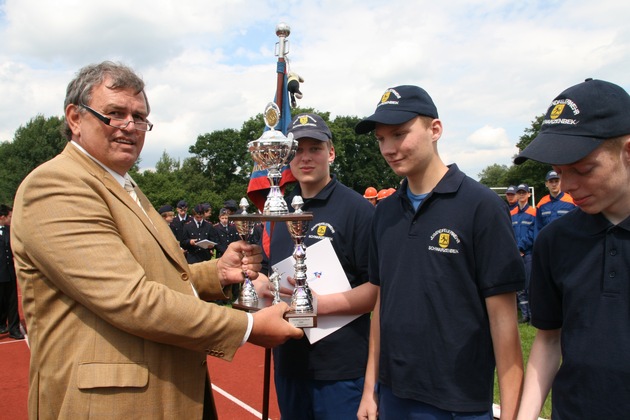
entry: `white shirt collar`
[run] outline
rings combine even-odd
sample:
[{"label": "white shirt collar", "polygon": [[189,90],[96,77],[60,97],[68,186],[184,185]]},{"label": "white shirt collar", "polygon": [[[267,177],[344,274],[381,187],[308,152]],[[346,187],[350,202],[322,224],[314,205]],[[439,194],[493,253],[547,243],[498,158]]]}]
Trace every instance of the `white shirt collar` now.
[{"label": "white shirt collar", "polygon": [[[90,158],[104,169],[113,176],[116,181],[124,188],[125,182],[125,177],[130,177],[126,173],[125,176],[122,176],[116,172],[106,166],[94,157],[87,152],[83,147],[73,140],[70,142],[79,149],[79,150]],[[135,182],[131,182],[135,185]]]}]

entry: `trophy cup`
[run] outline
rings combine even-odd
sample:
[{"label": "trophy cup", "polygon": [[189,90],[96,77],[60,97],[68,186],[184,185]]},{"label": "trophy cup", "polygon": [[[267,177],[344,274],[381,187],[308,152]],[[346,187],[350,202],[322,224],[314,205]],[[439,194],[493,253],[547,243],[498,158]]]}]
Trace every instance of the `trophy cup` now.
[{"label": "trophy cup", "polygon": [[280,119],[280,109],[275,103],[271,102],[266,106],[263,114],[265,123],[269,130],[265,131],[261,137],[248,143],[248,149],[254,161],[262,168],[268,170],[268,177],[270,184],[270,190],[266,199],[263,210],[263,215],[282,215],[288,213],[288,208],[280,189],[280,183],[282,175],[280,170],[284,166],[289,163],[294,156],[297,148],[297,142],[291,133],[287,137],[280,131],[274,129]]},{"label": "trophy cup", "polygon": [[[244,269],[243,274],[245,278],[239,299],[240,303],[247,305],[255,305],[258,301],[258,296],[250,278]],[[251,236],[254,225],[255,222],[246,218],[234,219],[235,226],[241,239],[247,242]],[[246,216],[247,212],[246,210],[249,204],[246,198],[243,197],[238,205],[242,210],[241,214]]]},{"label": "trophy cup", "polygon": [[[294,248],[293,257],[295,261],[294,267],[295,269],[294,275],[295,285],[291,300],[291,310],[285,316],[288,321],[295,326],[305,328],[317,326],[316,310],[315,309],[316,303],[308,286],[307,277],[307,267],[305,263],[306,257],[306,248],[304,241],[308,229],[309,219],[304,219],[294,218],[286,221],[287,228],[294,242]],[[291,204],[295,211],[293,215],[302,215],[305,213],[301,209],[304,203],[301,196],[295,196]]]}]

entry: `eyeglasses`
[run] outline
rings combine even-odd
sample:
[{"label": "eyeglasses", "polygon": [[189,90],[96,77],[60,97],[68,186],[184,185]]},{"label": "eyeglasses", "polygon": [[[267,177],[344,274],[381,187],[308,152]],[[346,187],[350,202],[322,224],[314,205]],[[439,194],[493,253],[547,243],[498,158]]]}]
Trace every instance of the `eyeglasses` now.
[{"label": "eyeglasses", "polygon": [[98,112],[86,105],[81,103],[80,106],[84,108],[102,122],[107,125],[116,128],[123,129],[127,128],[130,123],[134,123],[134,128],[139,131],[145,131],[143,132],[151,131],[153,127],[153,124],[147,120],[144,121],[140,120],[125,120],[111,117],[107,117]]}]

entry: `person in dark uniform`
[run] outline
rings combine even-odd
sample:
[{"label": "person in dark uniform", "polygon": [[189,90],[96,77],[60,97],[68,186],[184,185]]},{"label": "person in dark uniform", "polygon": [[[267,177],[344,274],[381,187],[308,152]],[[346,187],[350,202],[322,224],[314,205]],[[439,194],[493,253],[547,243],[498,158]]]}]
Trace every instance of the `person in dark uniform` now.
[{"label": "person in dark uniform", "polygon": [[[330,164],[335,160],[335,151],[332,141],[332,133],[322,118],[315,114],[300,114],[293,119],[288,131],[298,140],[298,149],[289,167],[299,183],[285,199],[289,204],[296,195],[302,196],[304,204],[301,210],[314,213],[305,240],[306,248],[320,241],[330,241],[352,288],[345,292],[316,296],[318,317],[339,314],[361,316],[312,345],[305,337],[274,349],[275,385],[281,416],[287,419],[345,419],[354,418],[360,402],[368,353],[369,320],[376,296],[376,288],[368,282],[367,262],[370,224],[375,207],[358,193],[342,184],[330,171]],[[276,223],[271,238],[270,250],[271,266],[293,254],[294,243],[284,223]],[[267,288],[256,287],[260,294],[269,293]]]},{"label": "person in dark uniform", "polygon": [[188,222],[192,220],[192,216],[188,215],[188,203],[184,200],[180,200],[177,204],[176,208],[177,212],[170,226],[179,242],[183,239],[183,228]]},{"label": "person in dark uniform", "polygon": [[386,89],[373,115],[361,121],[354,129],[358,135],[373,131],[382,155],[396,174],[405,178],[397,192],[381,201],[376,207],[370,241],[369,278],[378,288],[378,298],[371,320],[370,355],[361,405],[357,417],[361,419],[374,419],[378,413],[381,419],[422,418],[492,419],[493,378],[496,367],[500,391],[502,418],[514,418],[522,389],[523,363],[517,321],[516,292],[524,286],[524,267],[516,246],[507,205],[498,195],[461,172],[455,164],[445,165],[439,155],[437,144],[443,129],[433,100],[423,88],[408,85]]},{"label": "person in dark uniform", "polygon": [[552,392],[552,419],[626,419],[630,410],[630,133],[630,95],[621,87],[607,81],[589,79],[568,88],[553,99],[544,117],[538,135],[515,159],[516,165],[530,159],[551,165],[561,179],[562,189],[570,195],[578,207],[549,224],[539,232],[534,243],[530,299],[532,315],[531,323],[537,330],[528,362],[519,419],[537,419],[548,393]]},{"label": "person in dark uniform", "polygon": [[182,238],[180,245],[182,249],[186,250],[186,258],[189,264],[210,260],[212,257],[212,251],[215,246],[211,245],[203,248],[196,243],[203,240],[208,240],[218,244],[218,235],[212,224],[204,220],[204,207],[200,204],[193,209],[192,220],[184,225],[183,229]]},{"label": "person in dark uniform", "polygon": [[230,209],[222,208],[219,212],[219,223],[215,224],[214,227],[218,236],[216,248],[217,258],[223,255],[230,243],[240,240],[240,237],[234,224],[229,222]]},{"label": "person in dark uniform", "polygon": [[10,337],[16,339],[23,339],[24,337],[20,329],[20,321],[18,307],[17,285],[16,274],[10,239],[10,228],[12,213],[12,208],[2,203],[0,206],[0,334],[5,334],[8,332]]}]

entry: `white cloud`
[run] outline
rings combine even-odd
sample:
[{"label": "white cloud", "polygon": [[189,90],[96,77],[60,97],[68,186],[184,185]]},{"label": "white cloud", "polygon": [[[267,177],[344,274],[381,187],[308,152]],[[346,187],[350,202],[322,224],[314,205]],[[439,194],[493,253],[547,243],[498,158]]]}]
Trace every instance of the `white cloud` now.
[{"label": "white cloud", "polygon": [[109,59],[124,61],[136,69],[146,81],[155,128],[146,142],[141,165],[152,167],[165,149],[173,157],[183,159],[198,135],[226,128],[239,128],[244,121],[260,112],[275,92],[274,27],[280,20],[290,24],[290,66],[304,77],[302,105],[338,115],[369,115],[385,88],[401,84],[420,84],[433,96],[446,129],[439,147],[445,161],[454,161],[473,178],[491,163],[510,164],[518,139],[559,91],[588,77],[607,79],[630,88],[627,71],[630,60],[630,3],[606,0],[596,2],[559,0],[524,2],[500,0],[494,2],[454,0],[447,4],[366,0],[282,1],[186,0],[150,0],[97,2],[73,0],[0,0],[0,91],[4,94],[0,107],[0,140],[10,140],[15,130],[36,115],[61,115],[65,86],[82,65]]}]

